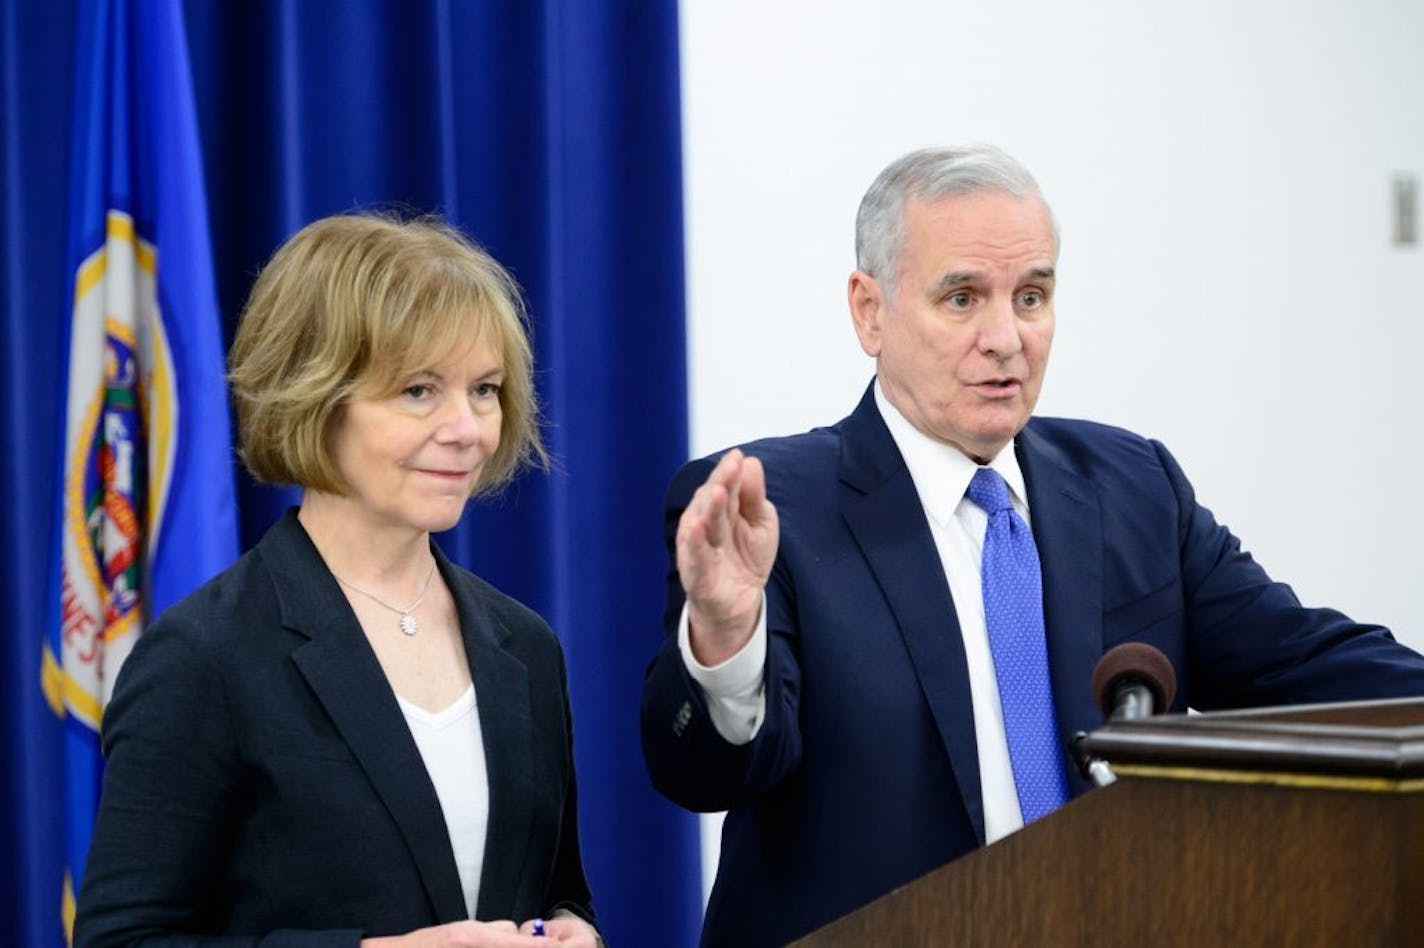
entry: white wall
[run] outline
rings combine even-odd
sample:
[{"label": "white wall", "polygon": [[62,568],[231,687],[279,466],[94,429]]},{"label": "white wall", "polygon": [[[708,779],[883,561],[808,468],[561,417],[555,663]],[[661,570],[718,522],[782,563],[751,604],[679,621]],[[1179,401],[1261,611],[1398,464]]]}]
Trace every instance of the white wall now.
[{"label": "white wall", "polygon": [[930,144],[988,140],[1004,147],[1033,169],[1058,216],[1062,234],[1056,347],[1039,411],[1116,423],[1165,440],[1193,480],[1200,499],[1309,604],[1329,604],[1393,628],[1401,639],[1424,650],[1424,599],[1416,594],[1424,529],[1424,451],[1415,417],[1422,402],[1415,373],[1424,344],[1424,249],[1391,247],[1388,202],[1392,172],[1424,173],[1424,4],[1416,0],[1201,0],[1176,4],[1067,0],[793,2],[789,0],[683,0],[682,35],[693,450],[697,455],[749,438],[832,422],[850,411],[873,369],[852,335],[843,289],[853,264],[852,221],[859,197],[879,169],[906,150]]},{"label": "white wall", "polygon": [[878,168],[908,149],[930,143],[982,140],[1000,143],[1034,169],[1057,213],[1063,234],[1056,347],[1039,413],[1092,417],[1163,438],[1183,463],[1204,502],[1308,602],[1329,603],[1395,627],[1402,638],[1424,648],[1424,600],[1414,595],[1424,514],[1412,498],[1424,477],[1424,449],[1413,430],[1421,400],[1414,370],[1424,338],[1424,250],[1390,245],[1389,178],[1394,171],[1424,172],[1424,5],[1413,0],[1260,4],[1243,14],[1240,0],[1202,0],[1178,12],[1132,2],[1077,4],[1038,0],[969,4],[894,2],[822,4],[711,1],[685,3],[683,27],[693,451],[837,420],[852,407],[873,367],[854,342],[844,300],[855,204]]}]

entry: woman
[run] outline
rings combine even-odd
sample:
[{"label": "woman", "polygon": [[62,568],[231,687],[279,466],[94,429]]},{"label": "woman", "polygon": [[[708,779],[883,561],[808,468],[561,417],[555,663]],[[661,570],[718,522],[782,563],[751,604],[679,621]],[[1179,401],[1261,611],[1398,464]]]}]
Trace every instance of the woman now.
[{"label": "woman", "polygon": [[166,613],[144,635],[124,666],[103,725],[107,772],[76,922],[77,945],[106,945],[176,937],[185,944],[210,936],[245,936],[264,945],[545,945],[548,937],[586,948],[598,942],[579,850],[569,708],[563,659],[556,639],[541,618],[446,559],[429,535],[456,525],[469,496],[497,489],[524,465],[546,461],[538,436],[530,353],[516,285],[494,260],[442,223],[340,215],[310,224],[280,249],[254,285],[229,357],[242,457],[258,480],[303,485],[303,501],[232,567]]}]

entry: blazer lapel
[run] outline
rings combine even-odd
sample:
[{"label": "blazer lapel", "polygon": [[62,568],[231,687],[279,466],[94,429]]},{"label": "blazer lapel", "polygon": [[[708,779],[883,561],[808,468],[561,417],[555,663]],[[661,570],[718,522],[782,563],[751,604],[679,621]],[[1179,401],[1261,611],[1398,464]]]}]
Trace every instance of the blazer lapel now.
[{"label": "blazer lapel", "polygon": [[899,452],[875,405],[872,385],[853,414],[842,425],[841,480],[857,493],[844,504],[843,515],[887,599],[949,758],[965,809],[981,845],[985,838],[981,785],[972,706],[966,698],[970,691],[967,661],[955,609],[920,499]]},{"label": "blazer lapel", "polygon": [[[1098,495],[1092,483],[1074,472],[1060,452],[1034,431],[1032,421],[1016,439],[1018,458],[1025,477],[1035,541],[1040,554],[1050,671],[1061,740],[1066,753],[1075,734],[1099,727],[1103,719],[1092,693],[1091,678],[1097,659],[1103,654],[1102,587],[1103,537]],[[1091,785],[1071,764],[1068,769],[1072,790],[1079,794]]]},{"label": "blazer lapel", "polygon": [[437,551],[441,570],[454,595],[475,690],[488,776],[489,814],[481,884],[476,913],[479,918],[506,918],[514,911],[526,866],[533,813],[532,805],[534,777],[531,760],[533,733],[528,673],[523,663],[502,647],[511,631],[497,621],[489,609],[484,594]]},{"label": "blazer lapel", "polygon": [[420,875],[434,916],[441,923],[464,919],[466,910],[447,830],[435,790],[391,688],[344,595],[291,510],[264,539],[259,548],[275,585],[285,626],[309,639],[293,651],[293,660],[360,765],[403,836]]}]

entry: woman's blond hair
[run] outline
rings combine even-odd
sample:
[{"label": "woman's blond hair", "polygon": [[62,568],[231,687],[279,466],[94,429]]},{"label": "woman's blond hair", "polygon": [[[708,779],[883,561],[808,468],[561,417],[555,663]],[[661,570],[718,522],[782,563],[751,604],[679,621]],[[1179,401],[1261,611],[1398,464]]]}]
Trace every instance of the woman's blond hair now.
[{"label": "woman's blond hair", "polygon": [[354,396],[381,398],[396,394],[410,377],[476,341],[487,344],[500,356],[504,375],[499,397],[502,416],[499,447],[483,468],[473,493],[494,492],[527,465],[547,467],[548,459],[541,442],[526,315],[518,285],[496,260],[448,224],[433,216],[405,221],[392,216],[363,213],[332,216],[312,222],[288,240],[261,271],[245,306],[229,356],[229,379],[235,400],[240,454],[250,473],[261,482],[294,484],[326,493],[344,494],[350,489],[332,459],[330,438],[344,405]]}]

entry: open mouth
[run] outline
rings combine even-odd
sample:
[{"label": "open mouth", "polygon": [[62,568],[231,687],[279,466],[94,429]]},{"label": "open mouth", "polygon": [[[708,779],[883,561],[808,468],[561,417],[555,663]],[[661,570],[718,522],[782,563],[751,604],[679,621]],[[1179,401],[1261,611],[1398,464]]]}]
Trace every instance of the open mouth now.
[{"label": "open mouth", "polygon": [[1018,398],[1023,390],[1021,380],[1012,378],[1002,378],[988,380],[970,385],[970,390],[974,392],[982,399],[989,401],[1006,401]]}]

